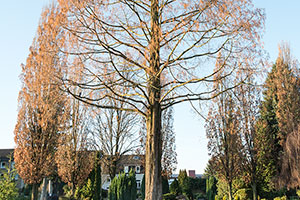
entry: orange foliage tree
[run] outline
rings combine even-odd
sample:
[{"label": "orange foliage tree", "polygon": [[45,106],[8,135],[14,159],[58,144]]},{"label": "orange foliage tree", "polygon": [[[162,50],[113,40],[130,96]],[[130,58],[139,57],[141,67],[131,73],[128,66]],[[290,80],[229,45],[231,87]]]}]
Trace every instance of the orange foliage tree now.
[{"label": "orange foliage tree", "polygon": [[54,167],[54,155],[57,144],[58,134],[63,129],[65,121],[64,109],[66,100],[64,94],[59,88],[57,80],[62,77],[62,72],[60,68],[57,64],[63,57],[59,55],[58,47],[53,43],[53,40],[63,40],[62,33],[57,28],[58,22],[56,19],[58,12],[53,6],[43,11],[37,34],[30,49],[30,53],[26,61],[26,64],[22,66],[22,71],[21,75],[22,87],[19,93],[19,110],[17,123],[15,127],[15,139],[16,147],[14,153],[15,162],[18,173],[27,184],[33,184],[32,199],[37,199],[37,186],[43,178],[53,173]]},{"label": "orange foliage tree", "polygon": [[[258,46],[264,21],[264,15],[262,10],[254,8],[251,0],[154,0],[128,1],[112,0],[96,1],[58,0],[59,4],[63,13],[68,20],[63,26],[67,33],[68,47],[60,49],[69,55],[69,65],[72,65],[74,59],[80,60],[81,69],[76,73],[81,73],[85,77],[84,81],[65,79],[67,88],[73,96],[88,104],[105,109],[119,109],[140,114],[146,119],[147,129],[145,169],[146,200],[156,200],[162,198],[161,160],[162,152],[162,136],[161,131],[162,111],[176,104],[186,101],[199,101],[213,98],[212,91],[205,86],[215,81],[214,75],[219,73],[222,67],[214,71],[210,66],[220,51],[223,57],[231,68],[225,76],[230,76],[235,69],[245,69],[250,68],[249,62],[259,57],[260,50]],[[107,99],[113,99],[124,103],[124,107],[106,105]],[[80,93],[73,93],[72,87],[81,87],[86,91],[84,96]]]}]

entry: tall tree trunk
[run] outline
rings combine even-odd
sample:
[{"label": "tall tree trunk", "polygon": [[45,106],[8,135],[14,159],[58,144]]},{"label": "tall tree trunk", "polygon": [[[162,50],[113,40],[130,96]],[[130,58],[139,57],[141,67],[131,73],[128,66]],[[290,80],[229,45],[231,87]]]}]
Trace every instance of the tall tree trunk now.
[{"label": "tall tree trunk", "polygon": [[[109,175],[111,180],[111,182],[116,175],[117,171],[117,161],[113,160],[109,170]],[[114,157],[113,159],[115,159]],[[111,162],[110,160],[109,162]],[[119,158],[118,159],[119,161]]]},{"label": "tall tree trunk", "polygon": [[232,200],[233,199],[232,188],[232,183],[229,183],[229,193],[228,191],[229,200]]},{"label": "tall tree trunk", "polygon": [[151,32],[150,55],[149,78],[148,87],[149,101],[150,105],[147,112],[147,138],[146,142],[145,179],[146,184],[145,185],[145,200],[162,200],[162,189],[161,166],[162,147],[161,124],[161,111],[160,98],[161,92],[160,73],[159,75],[160,67],[160,58],[159,54],[160,48],[160,43],[159,39],[160,35],[159,14],[159,7],[158,0],[151,0]]},{"label": "tall tree trunk", "polygon": [[146,170],[145,174],[146,188],[145,200],[160,200],[162,197],[162,190],[161,167],[161,156],[162,152],[161,147],[161,115],[160,104],[154,106],[151,110],[149,118],[147,120],[147,131],[146,154]]},{"label": "tall tree trunk", "polygon": [[257,200],[258,199],[257,190],[257,186],[255,182],[256,181],[253,181],[252,186],[253,196],[253,200]]},{"label": "tall tree trunk", "polygon": [[40,196],[40,200],[46,200],[46,196],[47,184],[47,178],[43,178],[42,186],[42,190]]},{"label": "tall tree trunk", "polygon": [[36,183],[32,185],[31,198],[31,200],[38,200],[38,183],[37,185]]},{"label": "tall tree trunk", "polygon": [[49,195],[53,195],[53,181],[50,179],[48,182],[48,187],[49,185],[48,191],[49,189]]}]

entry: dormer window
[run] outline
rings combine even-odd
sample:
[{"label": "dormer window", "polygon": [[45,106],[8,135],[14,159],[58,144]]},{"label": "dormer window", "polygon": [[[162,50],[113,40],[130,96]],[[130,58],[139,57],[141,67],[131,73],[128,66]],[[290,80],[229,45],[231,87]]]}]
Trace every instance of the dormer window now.
[{"label": "dormer window", "polygon": [[140,160],[140,157],[138,156],[134,156],[133,159],[136,160]]}]

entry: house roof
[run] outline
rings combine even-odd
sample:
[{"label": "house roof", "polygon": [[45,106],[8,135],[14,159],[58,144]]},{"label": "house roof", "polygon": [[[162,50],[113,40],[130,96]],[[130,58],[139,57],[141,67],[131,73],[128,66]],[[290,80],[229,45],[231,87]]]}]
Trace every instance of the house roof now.
[{"label": "house roof", "polygon": [[120,163],[124,165],[141,165],[143,164],[144,156],[142,155],[123,155],[122,157],[121,155]]},{"label": "house roof", "polygon": [[4,159],[8,159],[11,154],[13,154],[14,150],[15,149],[0,149],[0,158],[2,159],[6,158]]},{"label": "house roof", "polygon": [[[117,165],[117,173],[118,173],[123,170],[124,170],[124,166],[144,166],[144,162],[145,156],[143,155],[122,155],[121,157],[120,155],[120,160],[118,160]],[[104,174],[108,174],[109,169],[108,168],[107,164],[109,164],[105,161],[105,157],[108,157],[106,156],[104,156],[104,159],[102,163],[102,173]]]}]

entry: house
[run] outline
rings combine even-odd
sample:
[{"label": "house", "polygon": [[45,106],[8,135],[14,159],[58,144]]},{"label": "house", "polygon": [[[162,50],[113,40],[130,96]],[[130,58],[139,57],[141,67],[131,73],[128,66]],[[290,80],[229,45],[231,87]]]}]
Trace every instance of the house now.
[{"label": "house", "polygon": [[[129,170],[134,170],[136,174],[136,177],[137,189],[141,188],[142,181],[144,174],[145,170],[144,169],[144,155],[123,155],[118,162],[117,169],[117,175],[122,172],[128,173],[131,171]],[[8,167],[14,167],[13,155],[14,149],[0,149],[0,176],[3,175],[3,171]],[[105,167],[103,163],[101,167],[102,169],[102,188],[108,190],[111,181],[110,178],[107,167]],[[23,188],[24,186],[24,181],[18,176],[20,175],[16,175],[15,179],[17,180],[17,187],[19,188]]]},{"label": "house", "polygon": [[[8,165],[10,165],[10,159],[11,159],[13,163],[13,155],[14,149],[0,149],[0,168],[1,172],[4,170],[8,167],[12,167]],[[1,173],[1,177],[3,174]]]},{"label": "house", "polygon": [[[0,176],[3,176],[3,174],[7,169],[8,168],[13,169],[14,167],[14,156],[13,158],[14,149],[0,149]],[[24,181],[20,178],[18,174],[16,174],[15,179],[17,182],[17,187],[20,189],[24,187]]]},{"label": "house", "polygon": [[[144,155],[124,155],[122,156],[121,156],[119,162],[118,160],[117,168],[117,172],[116,176],[120,173],[125,172],[127,175],[131,170],[135,171],[136,177],[137,189],[140,189],[141,187],[143,177],[145,172],[144,163]],[[111,182],[107,167],[106,166],[102,166],[102,188],[108,190]]]}]

